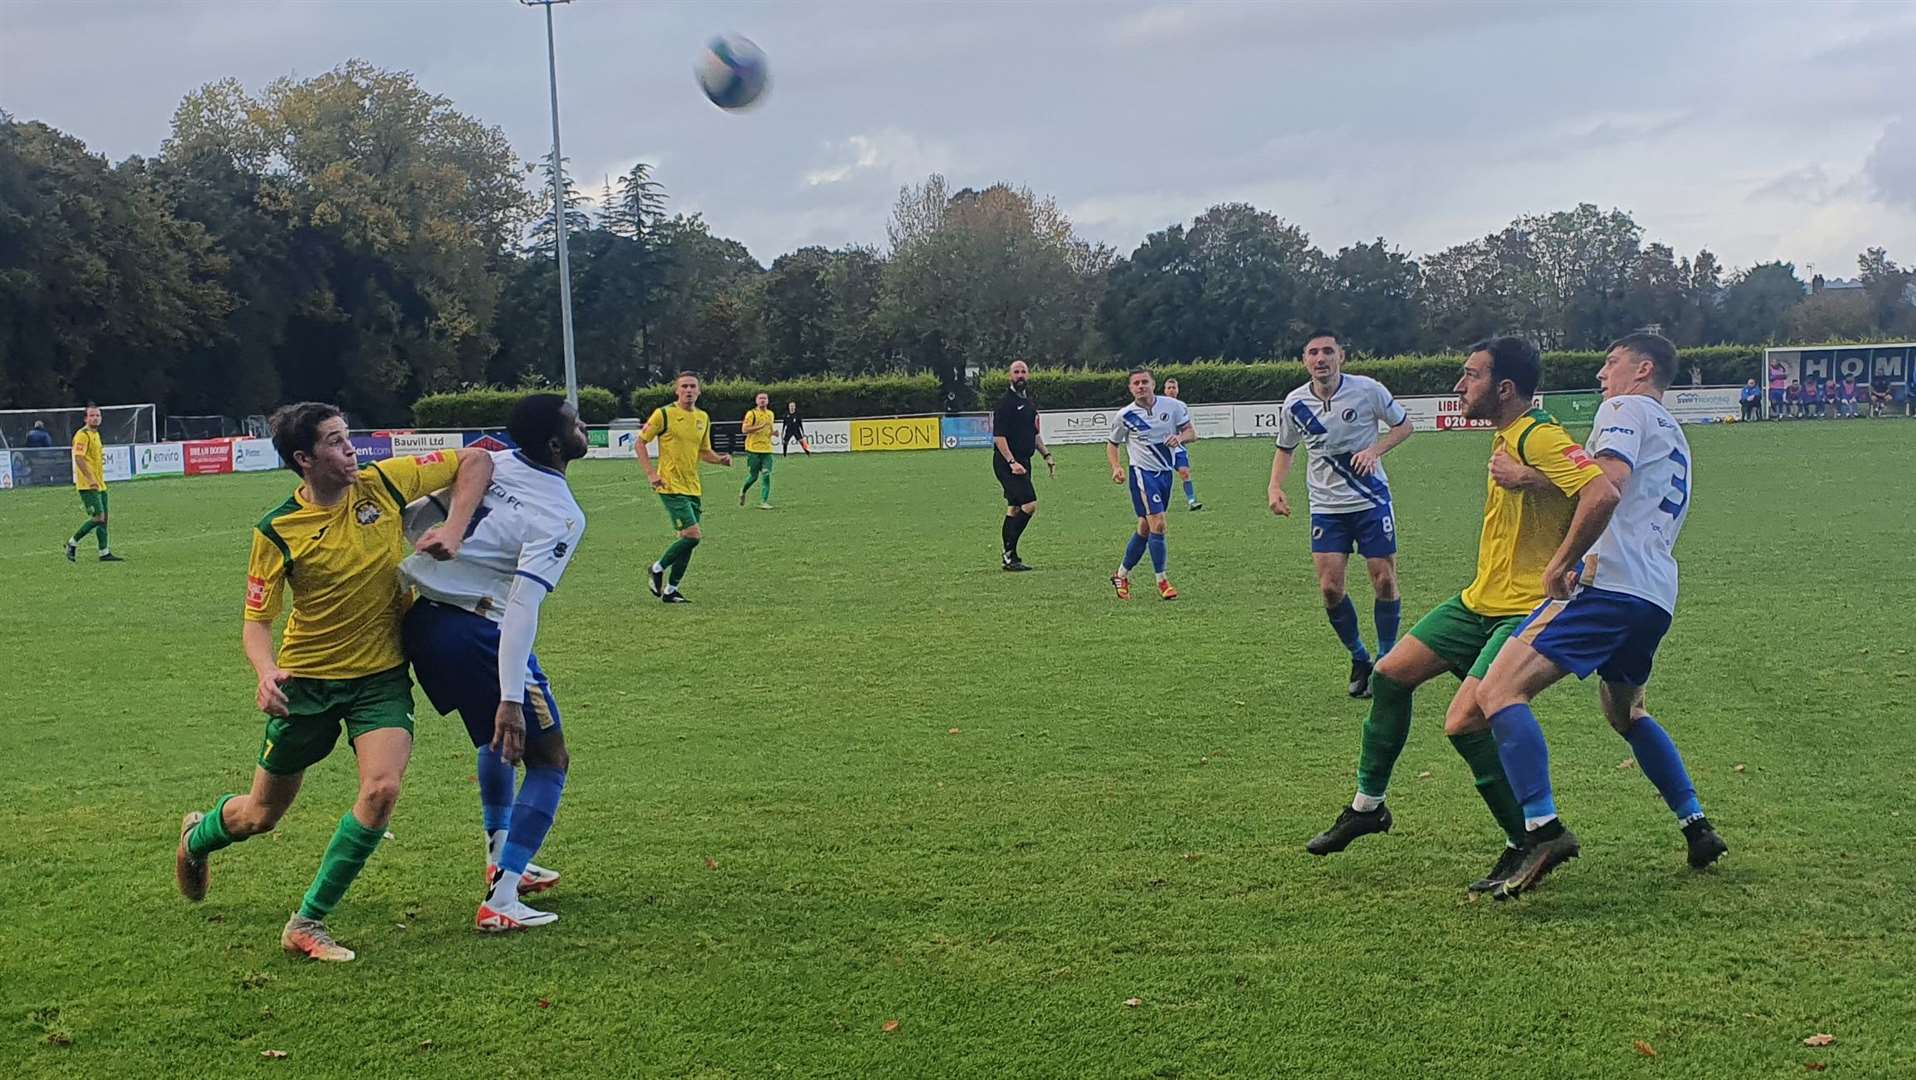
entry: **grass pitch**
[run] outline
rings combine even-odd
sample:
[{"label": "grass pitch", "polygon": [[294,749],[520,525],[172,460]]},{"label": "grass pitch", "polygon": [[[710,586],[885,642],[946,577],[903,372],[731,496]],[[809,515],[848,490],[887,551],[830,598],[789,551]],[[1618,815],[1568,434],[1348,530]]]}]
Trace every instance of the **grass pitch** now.
[{"label": "grass pitch", "polygon": [[[740,473],[708,468],[708,528],[676,609],[650,599],[641,572],[669,540],[663,513],[629,462],[582,462],[572,478],[591,522],[575,567],[546,608],[538,646],[563,708],[574,771],[542,862],[563,870],[555,927],[506,938],[472,932],[482,862],[471,751],[459,722],[421,710],[416,756],[387,841],[330,922],[362,959],[340,968],[286,960],[276,941],[354,787],[344,748],[314,770],[281,829],[215,855],[210,899],[191,907],[174,892],[170,864],[179,814],[247,784],[261,729],[238,639],[249,525],[293,483],[289,473],[117,485],[111,536],[126,565],[66,564],[58,546],[83,518],[71,490],[0,494],[6,680],[15,693],[0,784],[0,1054],[8,1076],[805,1076],[1672,1076],[1911,1075],[1916,1068],[1916,812],[1908,802],[1916,673],[1916,427],[1900,422],[1692,428],[1697,494],[1681,546],[1684,597],[1649,693],[1733,852],[1714,873],[1687,872],[1676,826],[1580,684],[1541,699],[1561,804],[1586,853],[1521,903],[1469,903],[1462,886],[1490,864],[1501,841],[1439,729],[1450,683],[1427,687],[1392,793],[1397,830],[1320,861],[1301,849],[1349,797],[1363,706],[1343,696],[1345,665],[1314,592],[1303,517],[1279,523],[1263,507],[1266,442],[1201,443],[1194,451],[1204,514],[1173,513],[1168,546],[1181,601],[1113,601],[1106,583],[1132,521],[1096,446],[1066,448],[1023,546],[1036,574],[996,569],[999,499],[983,452],[780,459],[773,514],[734,506]],[[1392,454],[1406,625],[1466,583],[1473,564],[1487,436],[1432,432]],[[1355,573],[1351,588],[1371,639],[1368,588]]]}]

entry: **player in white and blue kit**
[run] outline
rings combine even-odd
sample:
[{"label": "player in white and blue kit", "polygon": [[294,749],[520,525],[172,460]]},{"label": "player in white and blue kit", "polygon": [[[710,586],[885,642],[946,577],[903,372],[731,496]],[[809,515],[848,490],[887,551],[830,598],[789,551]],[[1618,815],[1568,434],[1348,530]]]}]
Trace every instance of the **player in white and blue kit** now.
[{"label": "player in white and blue kit", "polygon": [[[1173,466],[1182,483],[1182,489],[1190,511],[1201,511],[1204,505],[1197,499],[1191,475],[1191,464],[1187,449],[1181,445],[1174,452]],[[1176,379],[1167,379],[1160,391],[1160,396],[1182,401],[1179,385]]]},{"label": "player in white and blue kit", "polygon": [[1413,427],[1405,411],[1382,384],[1368,377],[1343,374],[1343,351],[1334,333],[1319,329],[1306,342],[1303,357],[1310,380],[1287,395],[1278,416],[1279,429],[1267,493],[1271,511],[1288,518],[1291,508],[1282,487],[1300,444],[1309,448],[1308,488],[1313,560],[1328,620],[1351,657],[1348,693],[1355,698],[1369,698],[1373,661],[1362,640],[1357,613],[1346,592],[1348,561],[1353,550],[1364,557],[1373,589],[1378,658],[1387,655],[1395,643],[1401,619],[1401,602],[1395,569],[1396,528],[1388,479],[1380,458],[1410,437]]},{"label": "player in white and blue kit", "polygon": [[1684,763],[1668,735],[1644,708],[1644,691],[1657,649],[1671,623],[1678,590],[1678,568],[1672,552],[1689,510],[1693,487],[1690,449],[1680,427],[1661,402],[1678,370],[1673,344],[1659,335],[1639,331],[1614,342],[1597,376],[1605,397],[1597,412],[1587,450],[1621,493],[1612,510],[1579,507],[1566,539],[1543,575],[1547,598],[1513,634],[1487,672],[1477,693],[1497,739],[1500,758],[1525,814],[1528,841],[1522,864],[1494,893],[1499,899],[1517,896],[1579,852],[1578,840],[1557,817],[1549,775],[1547,745],[1529,702],[1565,675],[1600,675],[1600,705],[1613,728],[1629,742],[1642,773],[1653,782],[1683,828],[1691,867],[1703,870],[1728,851],[1704,815]]},{"label": "player in white and blue kit", "polygon": [[[1117,415],[1106,447],[1113,483],[1128,486],[1138,521],[1119,567],[1111,581],[1119,600],[1130,599],[1129,576],[1131,570],[1149,551],[1161,600],[1174,600],[1179,597],[1166,574],[1165,518],[1178,449],[1197,439],[1188,408],[1177,400],[1157,395],[1153,372],[1144,367],[1132,370],[1127,384],[1133,399]],[[1128,469],[1120,464],[1119,446],[1128,447]]]},{"label": "player in white and blue kit", "polygon": [[[519,895],[549,888],[559,876],[531,863],[553,822],[570,764],[550,683],[532,650],[541,603],[557,585],[582,539],[586,521],[565,480],[566,465],[586,455],[587,433],[574,407],[557,395],[535,393],[518,401],[506,427],[518,449],[493,453],[493,477],[462,542],[427,528],[444,518],[431,497],[409,506],[405,520],[421,551],[402,562],[401,576],[419,594],[404,622],[404,644],[420,686],[442,715],[458,711],[475,746],[487,844],[487,893],[474,918],[479,931],[507,931],[548,924],[558,916],[526,906]],[[523,756],[526,772],[514,800],[514,769]]]}]

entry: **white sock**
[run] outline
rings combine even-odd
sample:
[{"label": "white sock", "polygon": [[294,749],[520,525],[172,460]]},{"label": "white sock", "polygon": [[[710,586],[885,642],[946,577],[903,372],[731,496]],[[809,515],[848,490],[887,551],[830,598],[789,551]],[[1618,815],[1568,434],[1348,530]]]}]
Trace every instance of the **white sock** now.
[{"label": "white sock", "polygon": [[1551,814],[1546,816],[1536,817],[1526,817],[1525,822],[1526,831],[1534,831],[1553,821],[1557,820],[1557,815]]},{"label": "white sock", "polygon": [[1351,805],[1352,810],[1362,813],[1371,813],[1383,806],[1385,799],[1381,796],[1372,796],[1359,792],[1354,795]]},{"label": "white sock", "polygon": [[1115,572],[1114,577],[1119,579],[1128,581],[1129,571],[1127,568],[1121,567]]},{"label": "white sock", "polygon": [[679,592],[675,584],[667,583],[664,587],[663,592],[667,594],[671,594]]},{"label": "white sock", "polygon": [[519,903],[520,874],[508,874],[501,872],[494,883],[487,901],[495,907]]},{"label": "white sock", "polygon": [[1156,572],[1155,577],[1157,581],[1161,584],[1168,580],[1168,576],[1166,572]]},{"label": "white sock", "polygon": [[496,866],[504,847],[509,830],[502,829],[487,833],[487,865]]},{"label": "white sock", "polygon": [[655,561],[650,568],[651,572],[655,574],[661,573],[664,571],[664,567],[660,563]]}]

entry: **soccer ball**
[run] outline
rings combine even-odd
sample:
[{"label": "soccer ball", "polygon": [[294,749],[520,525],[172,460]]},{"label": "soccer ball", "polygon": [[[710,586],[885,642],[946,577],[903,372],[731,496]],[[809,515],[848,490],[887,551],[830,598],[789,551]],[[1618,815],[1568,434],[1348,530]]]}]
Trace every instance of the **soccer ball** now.
[{"label": "soccer ball", "polygon": [[707,97],[720,108],[734,110],[750,107],[762,94],[768,82],[764,53],[750,39],[737,35],[720,35],[711,41],[695,65],[695,75]]}]

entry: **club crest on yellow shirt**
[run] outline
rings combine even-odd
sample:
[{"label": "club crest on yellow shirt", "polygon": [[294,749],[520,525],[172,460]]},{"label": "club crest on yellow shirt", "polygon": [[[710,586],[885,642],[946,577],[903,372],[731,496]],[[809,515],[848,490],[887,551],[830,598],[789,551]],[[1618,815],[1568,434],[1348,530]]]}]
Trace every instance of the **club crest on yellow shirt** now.
[{"label": "club crest on yellow shirt", "polygon": [[362,526],[368,526],[378,521],[382,514],[381,509],[375,501],[369,498],[360,500],[354,507],[355,520]]}]

